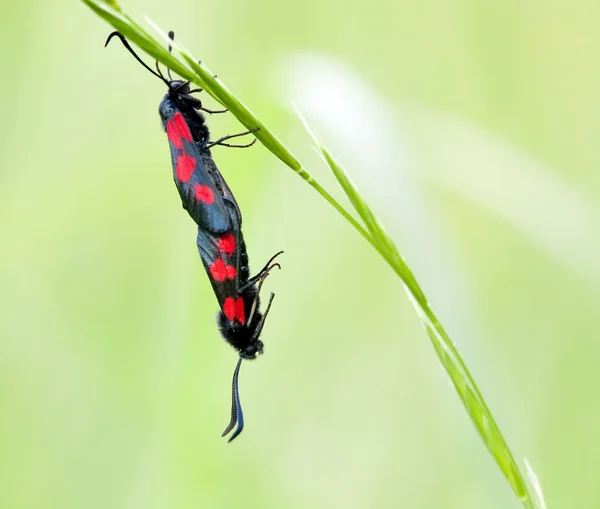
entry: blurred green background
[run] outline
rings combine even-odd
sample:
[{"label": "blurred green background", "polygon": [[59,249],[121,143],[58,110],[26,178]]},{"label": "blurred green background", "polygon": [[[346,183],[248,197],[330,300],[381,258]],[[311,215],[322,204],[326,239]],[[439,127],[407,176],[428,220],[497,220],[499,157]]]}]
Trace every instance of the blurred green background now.
[{"label": "blurred green background", "polygon": [[[2,235],[0,274],[0,507],[5,508],[395,508],[500,508],[520,507],[465,414],[395,276],[370,247],[318,195],[260,145],[244,151],[216,147],[213,154],[242,207],[250,261],[256,270],[277,250],[284,249],[283,267],[267,284],[277,295],[263,335],[267,354],[243,367],[240,386],[248,425],[240,438],[228,445],[218,437],[228,420],[230,379],[236,356],[219,337],[213,320],[218,307],[196,252],[194,226],[181,207],[172,179],[168,146],[156,111],[165,86],[146,72],[117,44],[102,49],[110,27],[78,2],[1,3],[0,7],[3,78],[0,82],[0,220]],[[271,127],[318,178],[337,191],[289,105],[293,99],[347,167],[396,240],[472,372],[518,461],[527,456],[540,478],[549,507],[599,508],[599,347],[594,326],[599,298],[600,160],[599,2],[473,1],[384,2],[229,0],[219,2],[130,0],[122,6],[139,20],[143,13],[170,29]],[[230,115],[209,119],[214,136],[242,130]]]}]

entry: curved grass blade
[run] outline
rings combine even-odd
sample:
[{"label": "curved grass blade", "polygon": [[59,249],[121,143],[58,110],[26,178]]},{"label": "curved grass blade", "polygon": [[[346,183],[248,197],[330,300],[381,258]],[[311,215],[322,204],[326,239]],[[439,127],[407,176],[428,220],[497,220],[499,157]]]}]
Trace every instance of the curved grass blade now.
[{"label": "curved grass blade", "polygon": [[[452,381],[467,411],[484,442],[511,486],[525,508],[533,509],[534,505],[523,478],[500,431],[464,362],[432,310],[414,275],[383,228],[342,167],[318,139],[313,130],[305,124],[320,152],[366,227],[364,227],[321,186],[271,131],[219,80],[203,65],[178,43],[172,45],[180,51],[185,64],[171,54],[139,25],[122,11],[115,0],[81,0],[88,6],[131,41],[151,56],[185,79],[201,86],[232,113],[247,128],[261,127],[255,135],[263,145],[299,175],[320,194],[374,247],[401,279],[409,296],[441,362]],[[158,32],[169,42],[168,37],[163,31],[157,28]]]},{"label": "curved grass blade", "polygon": [[507,479],[511,487],[526,508],[534,508],[533,503],[526,484],[515,460],[474,380],[456,348],[432,310],[413,273],[399,253],[394,243],[358,191],[345,170],[322,143],[313,128],[300,116],[303,123],[324,160],[330,168],[358,214],[364,222],[369,232],[380,247],[379,251],[403,282],[408,295],[420,319],[445,370],[448,374],[471,419],[475,425],[484,443]]}]

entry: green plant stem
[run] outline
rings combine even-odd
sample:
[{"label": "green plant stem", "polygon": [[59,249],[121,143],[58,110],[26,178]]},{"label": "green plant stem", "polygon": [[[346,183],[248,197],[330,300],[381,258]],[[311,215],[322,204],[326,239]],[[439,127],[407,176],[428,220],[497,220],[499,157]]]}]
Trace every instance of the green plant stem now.
[{"label": "green plant stem", "polygon": [[[364,223],[364,227],[305,170],[301,164],[265,124],[244,105],[209,69],[178,43],[173,43],[173,47],[179,51],[186,64],[177,59],[133,20],[123,12],[115,0],[81,0],[131,41],[151,56],[171,69],[183,78],[200,86],[224,106],[248,129],[261,128],[253,134],[262,144],[310,185],[354,227],[376,250],[400,278],[441,362],[486,446],[522,504],[527,509],[534,509],[534,505],[523,477],[486,403],[459,353],[430,306],[413,273],[398,251],[394,243],[351,181],[346,172],[319,140],[313,129],[302,119],[307,130],[357,213]],[[165,41],[170,41],[166,33],[151,23]]]}]

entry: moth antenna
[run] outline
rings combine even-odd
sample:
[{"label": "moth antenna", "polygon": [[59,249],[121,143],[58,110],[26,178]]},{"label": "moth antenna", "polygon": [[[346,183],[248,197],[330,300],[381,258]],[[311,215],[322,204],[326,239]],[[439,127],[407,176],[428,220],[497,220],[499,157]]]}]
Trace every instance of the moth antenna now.
[{"label": "moth antenna", "polygon": [[275,259],[280,255],[284,253],[284,251],[282,250],[278,252],[270,258],[263,269],[263,271],[266,270],[273,261]]},{"label": "moth antenna", "polygon": [[[174,35],[175,37],[174,31],[169,31],[168,34],[170,41],[174,41]],[[170,81],[171,80],[172,82],[172,77],[171,75],[170,68],[167,68],[167,73]],[[171,55],[172,51],[172,46],[170,43],[168,46],[168,51]]]},{"label": "moth antenna", "polygon": [[105,47],[107,46],[113,37],[118,37],[127,50],[128,50],[139,63],[151,73],[160,79],[168,85],[168,82],[160,72],[158,73],[152,69],[138,56],[129,44],[126,38],[118,31],[113,31],[108,37],[105,43]]},{"label": "moth antenna", "polygon": [[[169,83],[167,79],[164,76],[161,70],[160,69],[158,60],[156,61],[155,62],[155,66],[158,73],[163,81],[168,84]],[[168,67],[167,69],[169,70]]]},{"label": "moth antenna", "polygon": [[224,437],[233,430],[237,423],[237,427],[235,431],[228,439],[228,443],[235,439],[242,431],[244,426],[244,419],[239,394],[239,374],[243,358],[240,356],[233,374],[232,387],[232,399],[231,418],[229,423],[221,436]]},{"label": "moth antenna", "polygon": [[276,267],[282,269],[279,263],[272,264],[273,260],[283,253],[283,251],[279,251],[279,252],[272,256],[263,268],[253,277],[248,280],[246,284],[241,287],[238,291],[239,294],[249,287],[253,285],[260,279],[264,279],[268,274],[272,268]]}]

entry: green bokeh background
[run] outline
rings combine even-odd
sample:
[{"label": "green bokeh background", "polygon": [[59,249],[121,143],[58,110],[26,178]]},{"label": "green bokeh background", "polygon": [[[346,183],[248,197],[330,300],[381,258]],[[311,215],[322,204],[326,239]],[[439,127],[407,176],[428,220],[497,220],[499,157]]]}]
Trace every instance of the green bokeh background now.
[{"label": "green bokeh background", "polygon": [[[168,148],[156,111],[165,86],[142,70],[119,46],[101,47],[110,28],[80,2],[37,2],[36,6],[5,2],[0,7],[3,78],[0,82],[0,221],[2,237],[0,276],[0,507],[5,508],[396,508],[503,508],[520,506],[482,444],[441,368],[396,278],[380,258],[318,195],[262,147],[241,151],[216,148],[213,154],[244,211],[245,235],[254,269],[280,248],[285,250],[284,269],[270,277],[268,288],[278,294],[263,335],[267,354],[243,367],[241,384],[248,428],[229,446],[218,437],[227,421],[233,353],[220,339],[213,321],[217,305],[196,253],[194,226],[180,206],[172,180]],[[599,3],[591,1],[553,2],[532,1],[322,2],[277,3],[269,0],[212,2],[131,0],[122,6],[138,19],[143,13],[170,29],[272,128],[322,181],[332,183],[290,108],[299,53],[350,71],[387,114],[386,132],[401,157],[384,162],[372,142],[369,109],[355,113],[360,133],[346,140],[339,116],[313,121],[359,183],[407,258],[480,387],[519,463],[526,455],[540,477],[549,507],[598,508],[600,346],[594,328],[599,296],[600,155],[600,58]],[[210,118],[216,136],[241,130],[234,118]],[[318,67],[301,75],[318,90],[323,76]],[[335,82],[341,98],[352,96],[351,78]],[[311,111],[310,97],[296,101]],[[342,105],[352,116],[354,103]]]}]

